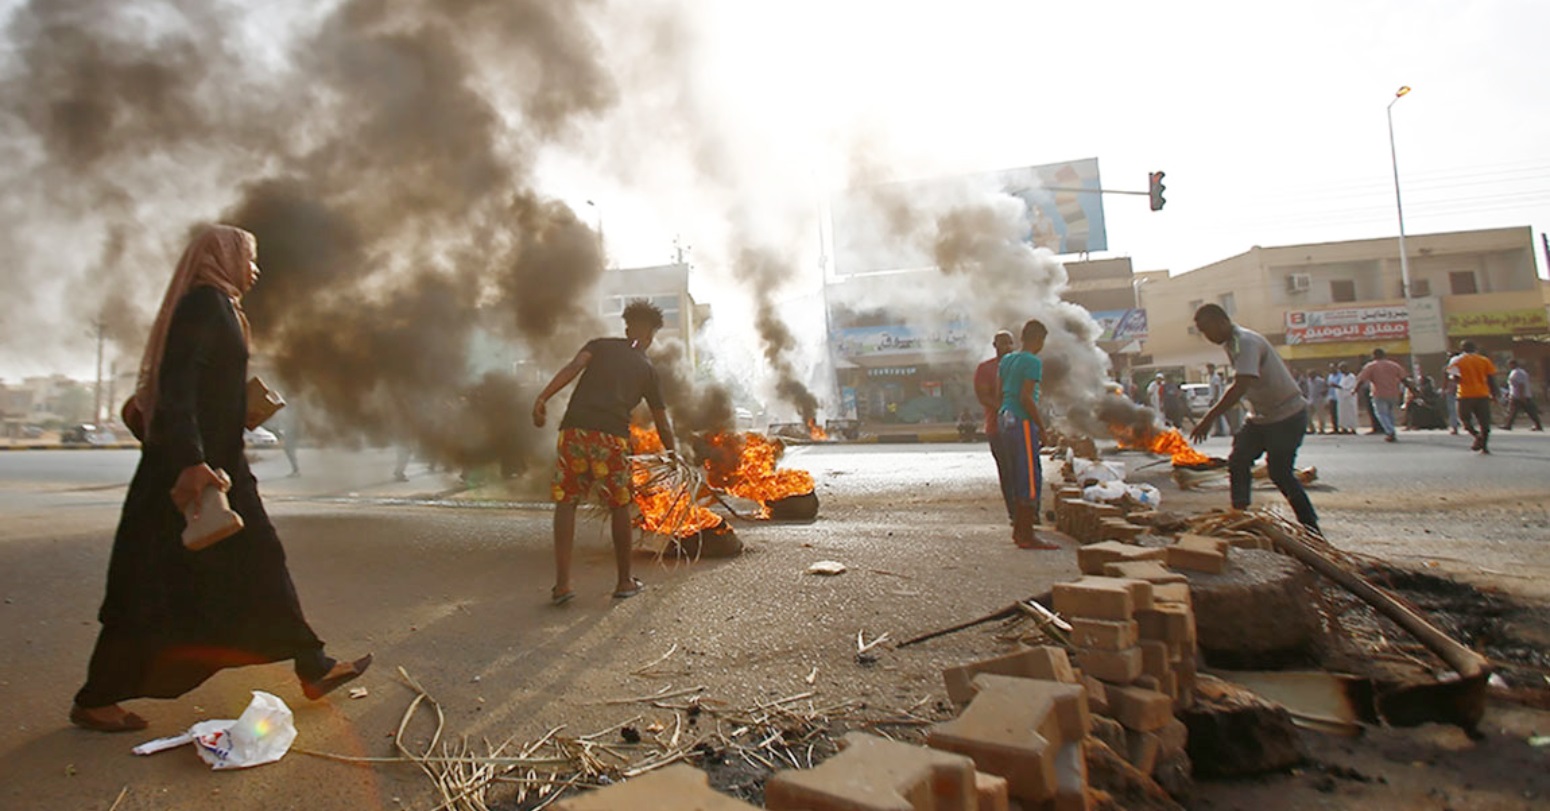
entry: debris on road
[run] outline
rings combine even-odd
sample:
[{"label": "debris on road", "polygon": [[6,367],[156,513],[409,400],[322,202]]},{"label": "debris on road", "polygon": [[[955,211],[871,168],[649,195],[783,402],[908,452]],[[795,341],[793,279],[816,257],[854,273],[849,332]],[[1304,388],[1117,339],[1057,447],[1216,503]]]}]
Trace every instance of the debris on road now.
[{"label": "debris on road", "polygon": [[841,574],[847,571],[846,564],[836,561],[825,560],[816,562],[808,566],[805,573],[810,574],[826,576],[832,576]]}]

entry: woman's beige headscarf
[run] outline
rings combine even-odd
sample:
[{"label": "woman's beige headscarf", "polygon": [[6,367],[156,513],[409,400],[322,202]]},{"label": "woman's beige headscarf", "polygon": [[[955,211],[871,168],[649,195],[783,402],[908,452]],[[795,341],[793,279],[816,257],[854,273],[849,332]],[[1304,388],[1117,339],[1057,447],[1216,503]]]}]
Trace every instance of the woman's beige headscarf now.
[{"label": "woman's beige headscarf", "polygon": [[151,330],[139,370],[135,400],[148,428],[155,407],[160,367],[166,346],[170,321],[179,303],[188,292],[199,286],[215,287],[230,299],[242,326],[245,340],[249,339],[247,319],[240,303],[252,262],[256,260],[256,240],[252,233],[229,225],[212,225],[202,230],[189,244],[179,261]]}]

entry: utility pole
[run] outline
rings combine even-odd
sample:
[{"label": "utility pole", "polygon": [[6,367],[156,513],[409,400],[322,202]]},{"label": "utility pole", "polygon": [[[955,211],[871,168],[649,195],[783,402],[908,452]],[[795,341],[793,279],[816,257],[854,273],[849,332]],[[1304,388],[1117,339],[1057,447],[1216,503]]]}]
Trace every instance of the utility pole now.
[{"label": "utility pole", "polygon": [[96,330],[97,353],[96,358],[96,378],[94,390],[94,407],[92,419],[93,424],[100,423],[103,412],[102,408],[103,396],[103,361],[105,324],[100,316],[92,323]]}]

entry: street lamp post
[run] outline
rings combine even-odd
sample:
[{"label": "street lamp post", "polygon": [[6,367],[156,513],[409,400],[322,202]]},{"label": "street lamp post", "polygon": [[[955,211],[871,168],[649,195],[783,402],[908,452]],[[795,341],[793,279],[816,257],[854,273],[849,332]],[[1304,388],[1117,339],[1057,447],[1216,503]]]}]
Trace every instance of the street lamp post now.
[{"label": "street lamp post", "polygon": [[1396,102],[1411,91],[1410,86],[1401,86],[1387,106],[1386,110],[1391,151],[1391,163],[1393,172],[1398,220],[1399,234],[1398,238],[1402,284],[1402,295],[1406,314],[1405,318],[1407,341],[1410,345],[1410,352],[1413,379],[1419,380],[1420,376],[1419,360],[1414,345],[1414,337],[1411,333],[1413,324],[1411,316],[1411,284],[1408,265],[1408,255],[1405,244],[1405,230],[1393,124],[1392,109]]}]

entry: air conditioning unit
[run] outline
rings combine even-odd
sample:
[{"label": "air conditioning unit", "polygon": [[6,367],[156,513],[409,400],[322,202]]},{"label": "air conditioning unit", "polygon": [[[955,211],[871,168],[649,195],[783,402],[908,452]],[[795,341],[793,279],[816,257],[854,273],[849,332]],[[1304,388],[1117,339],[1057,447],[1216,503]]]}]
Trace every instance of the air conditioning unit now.
[{"label": "air conditioning unit", "polygon": [[1286,290],[1290,293],[1298,293],[1308,291],[1311,287],[1311,278],[1309,274],[1305,273],[1293,273],[1286,276]]}]

